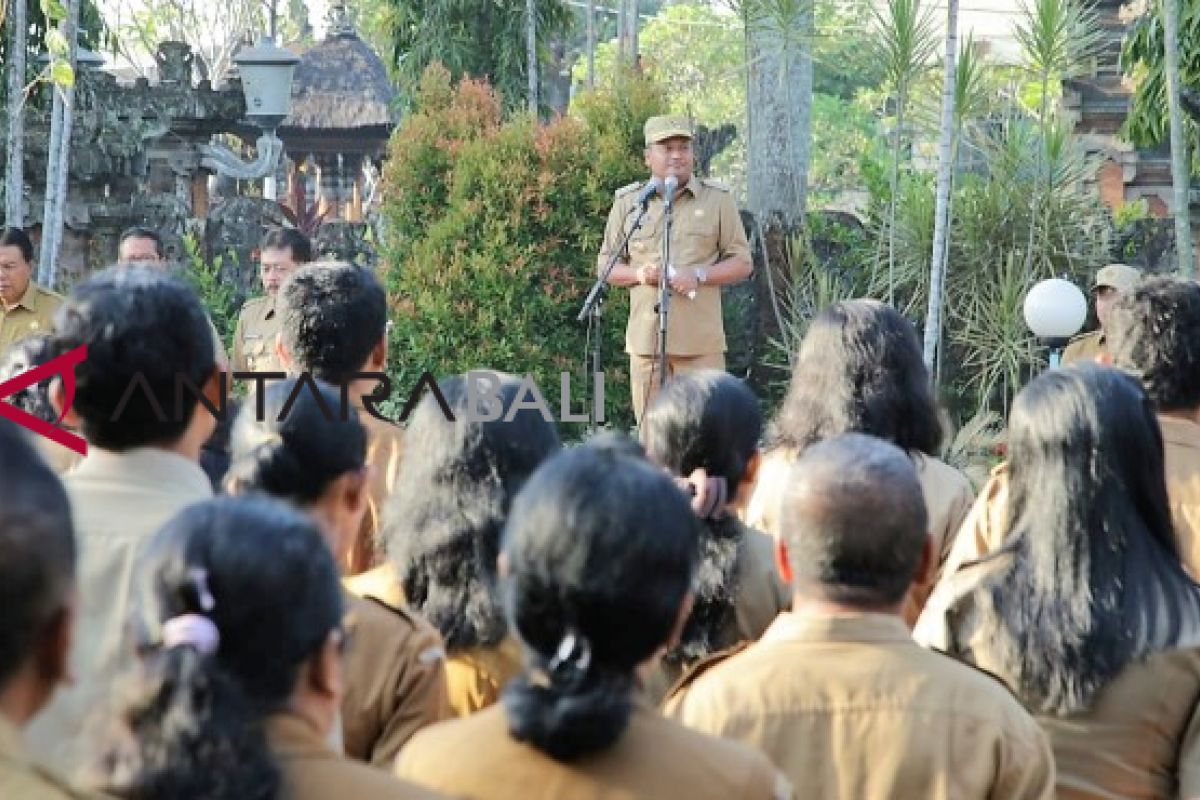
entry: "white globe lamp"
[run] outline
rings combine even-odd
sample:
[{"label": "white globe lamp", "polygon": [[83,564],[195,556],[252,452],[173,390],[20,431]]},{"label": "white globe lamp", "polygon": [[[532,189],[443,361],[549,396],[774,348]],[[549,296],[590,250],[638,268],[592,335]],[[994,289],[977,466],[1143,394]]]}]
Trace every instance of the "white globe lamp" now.
[{"label": "white globe lamp", "polygon": [[1023,310],[1027,326],[1042,343],[1050,349],[1050,368],[1059,366],[1062,350],[1072,337],[1082,328],[1087,316],[1087,298],[1075,284],[1063,279],[1051,278],[1040,282],[1031,288],[1025,298]]}]

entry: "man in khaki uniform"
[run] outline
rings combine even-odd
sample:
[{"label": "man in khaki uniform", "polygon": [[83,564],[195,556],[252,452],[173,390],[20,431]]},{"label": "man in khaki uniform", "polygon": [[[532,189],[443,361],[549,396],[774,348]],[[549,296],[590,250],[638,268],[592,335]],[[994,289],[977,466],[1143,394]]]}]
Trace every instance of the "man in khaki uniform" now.
[{"label": "man in khaki uniform", "polygon": [[16,342],[28,336],[51,331],[54,314],[62,300],[61,296],[45,289],[33,282],[33,246],[28,236],[19,229],[9,228],[0,233],[0,355]]},{"label": "man in khaki uniform", "polygon": [[276,310],[276,297],[279,289],[290,275],[301,265],[312,261],[312,245],[308,238],[296,230],[279,228],[269,231],[260,244],[260,275],[265,295],[246,302],[240,311],[234,337],[233,371],[271,372],[284,370],[276,355],[275,341],[280,329],[280,320]]},{"label": "man in khaki uniform", "polygon": [[364,403],[379,386],[375,379],[358,379],[358,373],[385,373],[387,362],[387,300],[385,291],[373,273],[363,268],[339,262],[322,262],[300,267],[283,285],[278,294],[278,323],[281,329],[275,346],[280,365],[291,374],[305,372],[342,390],[347,401],[355,407],[368,435],[367,463],[370,468],[368,510],[359,536],[346,552],[337,554],[339,564],[346,576],[358,575],[379,562],[375,540],[382,504],[394,487],[402,451],[402,428],[368,411]]},{"label": "man in khaki uniform", "polygon": [[[171,266],[166,257],[166,248],[162,236],[151,228],[136,226],[123,231],[118,246],[118,265],[140,265],[163,270],[171,270]],[[229,366],[229,357],[219,333],[206,310],[206,316],[217,361],[220,365]]]},{"label": "man in khaki uniform", "polygon": [[1148,278],[1124,294],[1114,305],[1109,315],[1108,336],[1112,364],[1138,377],[1156,408],[1163,438],[1166,481],[1175,532],[1183,564],[1194,579],[1200,580],[1200,285],[1193,281],[1170,278]]},{"label": "man in khaki uniform", "polygon": [[[219,400],[219,369],[211,346],[198,351],[192,342],[210,342],[205,311],[189,287],[158,269],[132,266],[109,269],[76,286],[67,300],[54,344],[64,351],[87,343],[89,358],[76,367],[77,387],[74,405],[64,421],[78,427],[88,442],[88,455],[64,480],[81,544],[78,575],[79,621],[71,654],[72,685],[59,693],[26,731],[32,752],[43,761],[65,771],[77,768],[92,741],[91,718],[108,701],[118,676],[134,663],[135,652],[127,632],[134,576],[155,531],[181,509],[212,496],[211,483],[198,464],[200,450],[217,423],[190,392],[175,395],[177,376],[184,376],[214,404]],[[138,374],[166,414],[161,418],[145,391],[127,391]],[[64,407],[63,385],[57,380],[51,387],[51,398],[60,414]]]},{"label": "man in khaki uniform", "polygon": [[[686,116],[651,117],[645,124],[645,161],[654,179],[676,178],[679,186],[674,199],[670,265],[663,265],[664,200],[659,196],[652,198],[642,223],[618,258],[609,280],[614,286],[631,287],[631,308],[626,334],[626,350],[629,355],[634,413],[639,421],[660,383],[657,373],[658,331],[658,286],[660,270],[666,268],[672,293],[667,330],[668,378],[672,374],[707,368],[724,369],[726,344],[721,311],[721,286],[742,282],[752,273],[749,245],[732,194],[723,184],[693,175],[692,126]],[[617,191],[598,259],[602,271],[637,217],[637,198],[645,182],[632,184]]]},{"label": "man in khaki uniform", "polygon": [[15,800],[78,800],[84,797],[53,773],[35,763],[26,751],[20,731],[50,698],[60,680],[67,676],[67,663],[75,611],[73,595],[76,551],[69,506],[62,486],[16,426],[0,420],[0,530],[0,609],[0,716],[0,798]]},{"label": "man in khaki uniform", "polygon": [[1120,295],[1131,291],[1137,284],[1141,277],[1140,270],[1121,264],[1109,264],[1098,271],[1091,290],[1094,300],[1096,313],[1100,326],[1097,330],[1075,336],[1064,351],[1060,362],[1064,365],[1081,361],[1094,361],[1107,352],[1106,347],[1106,331],[1109,311]]},{"label": "man in khaki uniform", "polygon": [[938,653],[922,650],[912,639],[901,615],[906,590],[935,566],[917,472],[906,454],[891,444],[859,434],[846,434],[812,446],[797,460],[782,499],[780,565],[794,589],[793,612],[782,614],[758,643],[695,669],[668,701],[667,711],[692,728],[758,746],[810,798],[969,800],[1054,797],[1055,769],[1047,737],[1009,691],[995,679]]}]

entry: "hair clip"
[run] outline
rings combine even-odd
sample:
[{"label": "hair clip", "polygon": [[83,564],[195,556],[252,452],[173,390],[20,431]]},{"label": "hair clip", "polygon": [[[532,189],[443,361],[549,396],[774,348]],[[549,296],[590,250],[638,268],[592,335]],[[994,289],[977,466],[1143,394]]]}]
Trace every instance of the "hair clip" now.
[{"label": "hair clip", "polygon": [[162,645],[165,650],[181,646],[191,646],[203,655],[213,655],[219,647],[220,637],[216,624],[208,617],[198,614],[184,614],[167,620],[162,627]]},{"label": "hair clip", "polygon": [[590,666],[592,653],[590,643],[586,637],[569,629],[560,642],[555,655],[550,661],[548,667],[552,677],[578,680],[586,674]]},{"label": "hair clip", "polygon": [[201,611],[208,613],[215,609],[215,600],[209,588],[206,568],[201,567],[189,568],[187,574],[195,594],[196,601],[199,605]]}]

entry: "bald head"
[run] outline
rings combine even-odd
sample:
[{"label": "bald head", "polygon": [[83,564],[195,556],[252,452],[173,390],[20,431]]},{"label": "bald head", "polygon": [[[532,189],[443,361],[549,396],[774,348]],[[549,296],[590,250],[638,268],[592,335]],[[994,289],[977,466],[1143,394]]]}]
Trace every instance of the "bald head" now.
[{"label": "bald head", "polygon": [[918,570],[928,534],[928,518],[917,474],[912,461],[902,450],[879,439],[860,434],[843,434],[807,448],[790,472],[780,511],[780,533],[787,546],[796,591],[839,603],[868,606],[891,605],[902,599]]}]

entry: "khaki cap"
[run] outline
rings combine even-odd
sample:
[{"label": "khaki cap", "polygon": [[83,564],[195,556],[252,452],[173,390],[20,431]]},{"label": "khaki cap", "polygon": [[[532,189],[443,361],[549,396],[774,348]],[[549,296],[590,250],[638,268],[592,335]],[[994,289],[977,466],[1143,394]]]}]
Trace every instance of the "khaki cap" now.
[{"label": "khaki cap", "polygon": [[645,124],[644,130],[646,146],[672,138],[680,137],[690,139],[694,137],[691,121],[688,117],[671,115],[650,117]]},{"label": "khaki cap", "polygon": [[1102,287],[1107,287],[1115,289],[1121,292],[1126,292],[1131,290],[1137,285],[1141,278],[1141,273],[1138,269],[1122,264],[1110,264],[1098,270],[1092,288],[1093,292]]}]

